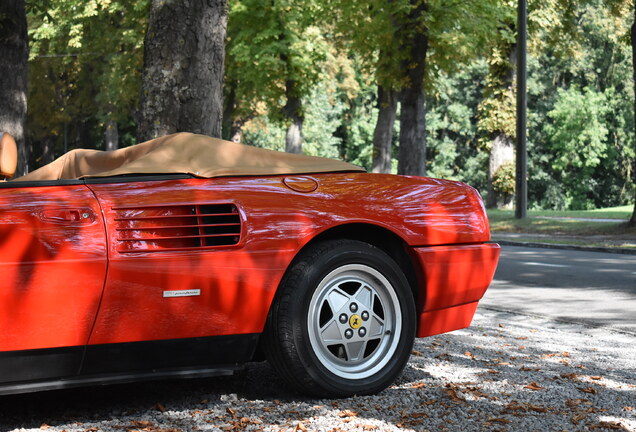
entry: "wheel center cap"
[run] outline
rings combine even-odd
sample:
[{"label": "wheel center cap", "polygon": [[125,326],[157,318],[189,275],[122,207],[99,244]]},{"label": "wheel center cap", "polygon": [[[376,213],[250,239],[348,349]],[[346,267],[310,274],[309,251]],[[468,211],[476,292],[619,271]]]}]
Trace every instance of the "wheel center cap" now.
[{"label": "wheel center cap", "polygon": [[362,324],[362,320],[360,316],[356,314],[355,314],[351,316],[349,320],[350,327],[354,329],[358,329]]}]

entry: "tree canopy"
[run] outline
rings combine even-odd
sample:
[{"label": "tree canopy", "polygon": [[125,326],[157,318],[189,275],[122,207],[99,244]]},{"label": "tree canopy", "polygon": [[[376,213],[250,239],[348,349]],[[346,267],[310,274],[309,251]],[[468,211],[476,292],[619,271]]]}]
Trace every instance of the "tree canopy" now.
[{"label": "tree canopy", "polygon": [[[375,160],[380,171],[419,173],[467,181],[489,198],[514,194],[514,171],[509,168],[515,154],[509,149],[493,169],[493,147],[509,146],[514,138],[514,64],[516,1],[478,0],[467,2],[452,0],[238,0],[229,2],[223,101],[223,137],[259,146],[340,158],[373,169]],[[529,202],[532,208],[559,209],[583,209],[631,203],[635,198],[634,89],[630,27],[634,20],[634,6],[620,0],[542,0],[530,3],[528,93]],[[128,2],[121,0],[50,0],[26,3],[29,27],[29,106],[26,141],[31,151],[30,166],[34,168],[73,147],[107,148],[112,141],[121,147],[134,143],[139,123],[144,42],[150,14],[150,1]],[[401,169],[406,162],[416,164],[413,172]]]}]

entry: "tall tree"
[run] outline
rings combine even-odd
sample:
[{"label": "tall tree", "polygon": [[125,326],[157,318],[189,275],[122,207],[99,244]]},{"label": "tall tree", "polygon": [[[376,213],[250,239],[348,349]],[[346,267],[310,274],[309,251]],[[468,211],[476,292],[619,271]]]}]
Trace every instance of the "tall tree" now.
[{"label": "tall tree", "polygon": [[19,151],[19,160],[17,174],[21,175],[28,172],[28,156],[25,141],[25,124],[27,108],[27,66],[29,49],[28,45],[27,22],[24,0],[3,0],[0,4],[0,131],[11,134],[16,140]]},{"label": "tall tree", "polygon": [[302,153],[302,131],[305,114],[303,98],[308,96],[319,79],[328,48],[321,31],[316,26],[316,19],[321,8],[320,3],[313,0],[292,1],[288,0],[238,0],[231,3],[228,37],[227,78],[231,85],[226,93],[226,111],[233,116],[233,121],[226,120],[226,124],[233,124],[235,128],[260,112],[267,111],[273,121],[286,126],[285,147],[287,152]]},{"label": "tall tree", "polygon": [[444,0],[331,0],[335,27],[349,42],[353,51],[359,54],[369,69],[375,70],[378,89],[378,103],[379,113],[374,136],[374,170],[381,171],[391,166],[384,161],[391,145],[392,131],[390,124],[398,106],[392,102],[392,94],[398,95],[400,103],[400,121],[398,174],[425,175],[426,168],[425,92],[439,71],[455,69],[475,58],[485,47],[484,41],[492,31],[492,23],[498,12],[496,0],[482,0],[467,2]]},{"label": "tall tree", "polygon": [[194,0],[187,2],[176,0],[152,0],[148,26],[145,39],[141,103],[139,115],[138,140],[145,140],[180,131],[186,131],[221,137],[225,41],[227,22],[227,0]]},{"label": "tall tree", "polygon": [[401,63],[403,85],[401,94],[400,132],[399,139],[398,174],[424,176],[426,172],[426,139],[424,82],[426,70],[427,53],[429,46],[429,34],[427,22],[429,8],[427,0],[410,0],[410,8],[404,20],[397,30],[403,56]]},{"label": "tall tree", "polygon": [[377,94],[378,116],[374,130],[373,141],[373,161],[372,172],[377,173],[390,173],[392,166],[392,143],[398,100],[397,92],[380,84],[377,87]]},{"label": "tall tree", "polygon": [[483,101],[479,104],[480,128],[486,135],[486,146],[489,150],[489,160],[487,178],[488,182],[487,189],[486,204],[487,208],[506,207],[512,204],[513,188],[512,183],[503,181],[503,174],[510,171],[515,159],[514,150],[515,126],[515,92],[513,83],[516,57],[514,7],[508,7],[510,3],[503,3],[497,36],[494,40],[491,53],[488,59],[490,70],[486,82]]}]

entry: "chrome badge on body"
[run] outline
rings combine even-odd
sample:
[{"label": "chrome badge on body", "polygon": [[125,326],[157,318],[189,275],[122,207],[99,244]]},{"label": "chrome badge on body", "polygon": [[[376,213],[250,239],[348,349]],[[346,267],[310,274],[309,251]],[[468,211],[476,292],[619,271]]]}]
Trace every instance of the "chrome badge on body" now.
[{"label": "chrome badge on body", "polygon": [[179,290],[163,291],[163,298],[174,297],[200,296],[200,289],[191,289],[189,290]]}]

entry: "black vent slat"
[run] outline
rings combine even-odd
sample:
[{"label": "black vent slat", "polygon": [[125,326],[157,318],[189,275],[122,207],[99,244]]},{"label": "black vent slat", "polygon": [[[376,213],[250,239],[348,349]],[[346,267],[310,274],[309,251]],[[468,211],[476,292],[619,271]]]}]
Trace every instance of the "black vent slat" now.
[{"label": "black vent slat", "polygon": [[215,237],[236,237],[240,233],[227,233],[223,234],[211,234],[199,235],[185,236],[163,237],[158,237],[143,239],[145,238],[134,238],[128,239],[122,238],[118,238],[117,241],[145,241],[143,240],[152,241],[174,240],[183,239],[210,238]]},{"label": "black vent slat", "polygon": [[119,244],[118,251],[122,253],[200,250],[239,244],[242,230],[242,221],[238,210],[234,204],[182,204],[182,205],[123,207],[112,208],[117,212],[115,219],[117,223],[116,231],[120,234],[116,240]]},{"label": "black vent slat", "polygon": [[239,215],[235,213],[219,213],[217,214],[193,214],[171,215],[151,216],[133,217],[119,218],[115,218],[115,221],[138,221],[160,219],[169,219],[189,217],[191,218],[202,217],[212,217],[235,216]]},{"label": "black vent slat", "polygon": [[226,223],[222,224],[212,224],[190,225],[175,225],[169,226],[151,227],[143,228],[145,227],[133,228],[117,228],[116,231],[139,231],[148,230],[167,229],[190,228],[198,228],[228,226],[235,226],[240,227],[241,223]]}]

